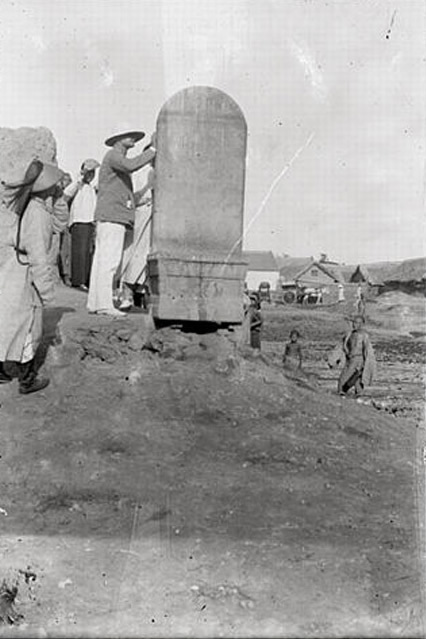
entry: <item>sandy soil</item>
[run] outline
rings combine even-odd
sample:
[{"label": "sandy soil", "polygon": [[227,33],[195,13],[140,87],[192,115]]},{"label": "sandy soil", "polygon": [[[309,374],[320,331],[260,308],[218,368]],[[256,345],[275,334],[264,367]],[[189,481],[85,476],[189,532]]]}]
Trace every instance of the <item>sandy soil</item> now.
[{"label": "sandy soil", "polygon": [[[378,302],[368,309],[379,362],[379,378],[361,403],[335,395],[336,373],[328,369],[323,356],[347,328],[341,313],[329,310],[265,310],[263,356],[238,351],[233,334],[195,336],[168,328],[152,336],[146,315],[134,313],[124,320],[95,319],[84,311],[84,294],[63,288],[59,291],[57,307],[46,312],[46,364],[53,381],[46,391],[27,397],[17,395],[16,382],[0,388],[2,439],[0,466],[1,576],[9,590],[16,584],[15,624],[2,626],[0,636],[254,636],[331,636],[424,637],[423,597],[424,575],[423,414],[425,342],[400,327],[379,322],[385,312]],[[279,359],[290,328],[296,324],[303,332],[305,374],[283,373]]]}]

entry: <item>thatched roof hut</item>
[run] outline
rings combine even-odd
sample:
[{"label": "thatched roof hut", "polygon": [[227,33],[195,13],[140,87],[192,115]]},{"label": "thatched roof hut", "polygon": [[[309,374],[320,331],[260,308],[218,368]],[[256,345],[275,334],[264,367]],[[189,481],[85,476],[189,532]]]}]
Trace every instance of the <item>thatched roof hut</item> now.
[{"label": "thatched roof hut", "polygon": [[352,273],[349,278],[349,282],[354,283],[365,283],[369,285],[374,287],[383,285],[383,280],[377,272],[372,271],[363,264],[359,264]]}]

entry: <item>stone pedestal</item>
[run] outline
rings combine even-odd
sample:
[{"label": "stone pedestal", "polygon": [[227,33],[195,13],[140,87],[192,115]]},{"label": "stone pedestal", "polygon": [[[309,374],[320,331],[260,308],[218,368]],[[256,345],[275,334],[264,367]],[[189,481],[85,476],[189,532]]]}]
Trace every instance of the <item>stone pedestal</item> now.
[{"label": "stone pedestal", "polygon": [[229,262],[225,264],[217,260],[210,260],[198,258],[193,260],[150,255],[148,259],[148,266],[153,305],[153,318],[187,321],[196,321],[220,323],[241,323],[243,318],[242,305],[242,289],[247,265],[243,262]]},{"label": "stone pedestal", "polygon": [[247,127],[243,114],[235,102],[221,91],[208,87],[192,87],[175,94],[161,109],[157,122],[157,145],[155,189],[152,224],[151,253],[148,258],[148,275],[152,294],[154,318],[169,320],[208,321],[218,323],[241,323],[243,316],[243,285],[246,269],[242,254],[243,213]]}]

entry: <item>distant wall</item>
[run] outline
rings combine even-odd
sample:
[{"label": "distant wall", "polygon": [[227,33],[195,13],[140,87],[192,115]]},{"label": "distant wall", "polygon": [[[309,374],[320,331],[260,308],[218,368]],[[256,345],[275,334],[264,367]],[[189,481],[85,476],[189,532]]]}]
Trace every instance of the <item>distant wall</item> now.
[{"label": "distant wall", "polygon": [[246,280],[249,290],[257,290],[261,282],[270,282],[271,290],[275,290],[277,286],[279,278],[279,271],[252,271],[248,270],[247,273]]}]

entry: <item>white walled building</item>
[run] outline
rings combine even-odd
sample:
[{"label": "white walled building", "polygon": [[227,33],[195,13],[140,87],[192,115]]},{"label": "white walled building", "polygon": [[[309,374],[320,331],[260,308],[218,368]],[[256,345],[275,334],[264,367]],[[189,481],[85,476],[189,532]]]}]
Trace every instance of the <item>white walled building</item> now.
[{"label": "white walled building", "polygon": [[261,282],[269,282],[271,290],[275,290],[277,286],[279,278],[279,269],[272,251],[244,251],[243,254],[244,259],[248,261],[248,267],[246,279],[247,286],[250,291],[257,291]]}]

